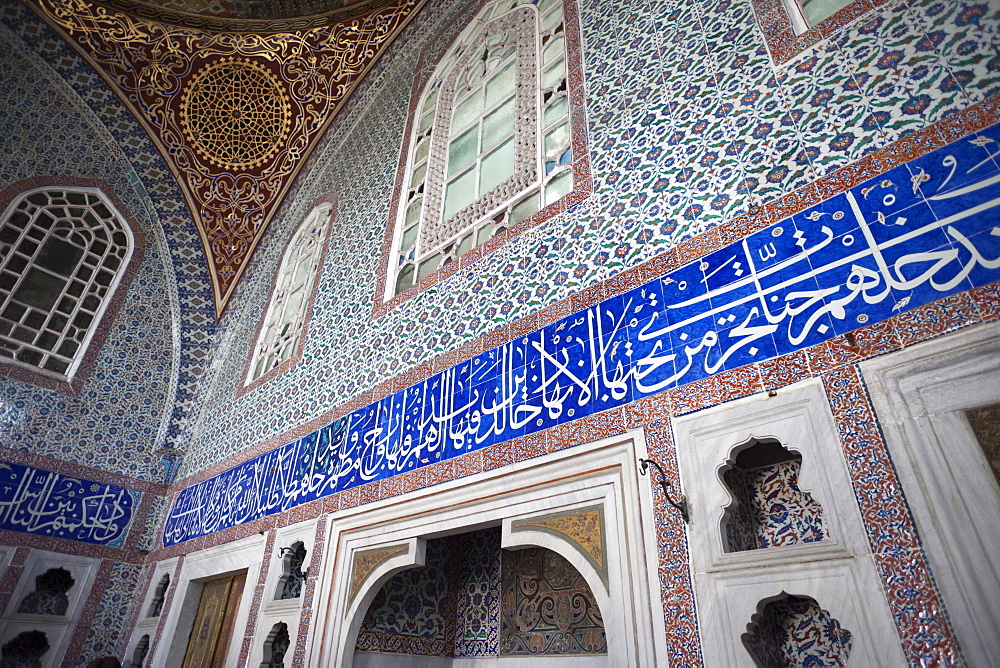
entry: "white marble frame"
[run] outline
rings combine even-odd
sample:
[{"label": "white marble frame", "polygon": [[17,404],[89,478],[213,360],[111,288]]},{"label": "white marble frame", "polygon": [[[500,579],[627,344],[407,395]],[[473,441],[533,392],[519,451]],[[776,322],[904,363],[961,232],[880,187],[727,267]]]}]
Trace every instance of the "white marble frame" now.
[{"label": "white marble frame", "polygon": [[234,624],[234,631],[227,652],[226,666],[236,668],[238,661],[263,557],[264,535],[256,535],[251,537],[213,547],[187,556],[182,566],[172,604],[165,620],[160,645],[148,668],[159,668],[182,665],[187,646],[188,638],[192,629],[205,582],[244,571],[247,575],[243,594]]},{"label": "white marble frame", "polygon": [[[601,665],[654,667],[668,665],[660,590],[655,525],[649,479],[639,476],[637,460],[647,455],[642,430],[547,454],[333,515],[326,549],[336,558],[325,560],[317,594],[315,623],[307,650],[306,665],[352,666],[358,627],[368,601],[392,574],[423,563],[426,539],[502,525],[502,546],[511,549],[538,545],[553,549],[580,570],[597,596],[608,634],[608,655]],[[576,544],[547,532],[526,530],[510,531],[510,522],[600,504],[605,514],[608,585],[604,583]],[[354,553],[403,545],[406,551],[387,560],[365,579],[353,602],[347,598]],[[500,665],[514,665],[501,658]]]},{"label": "white marble frame", "polygon": [[162,615],[151,617],[148,614],[155,591],[163,575],[167,574],[171,578],[166,595],[169,596],[170,588],[175,585],[174,578],[178,558],[176,557],[156,563],[151,579],[144,596],[140,602],[140,606],[136,622],[132,630],[126,649],[125,659],[122,664],[127,668],[130,664],[133,653],[143,635],[148,635],[150,642],[149,649],[151,650]]},{"label": "white marble frame", "polygon": [[967,661],[974,666],[992,665],[996,660],[1000,627],[1000,564],[1000,489],[963,411],[1000,402],[1000,323],[989,323],[861,363],[884,436],[933,573]]},{"label": "white marble frame", "polygon": [[275,625],[282,622],[286,624],[291,642],[288,657],[294,652],[301,615],[303,598],[275,600],[277,585],[283,573],[283,559],[279,554],[280,548],[289,546],[297,542],[302,542],[307,551],[304,568],[308,568],[313,555],[317,519],[306,521],[275,529],[275,539],[265,584],[260,603],[259,614],[252,646],[250,652],[247,665],[251,667],[260,666],[264,660],[264,646],[268,636]]},{"label": "white marble frame", "polygon": [[[36,629],[45,633],[51,648],[41,657],[42,668],[60,665],[72,638],[72,632],[82,612],[100,565],[99,559],[40,550],[31,549],[27,557],[19,580],[11,596],[0,624],[0,647],[22,632]],[[68,603],[66,616],[41,615],[18,613],[17,609],[24,597],[34,590],[36,577],[50,569],[62,567],[71,572],[75,582],[67,593]]]},{"label": "white marble frame", "polygon": [[[673,419],[680,476],[692,511],[688,531],[701,637],[707,666],[754,666],[753,660],[740,640],[760,601],[786,594],[810,596],[853,634],[850,666],[904,666],[905,662],[896,628],[872,557],[829,402],[819,379],[810,379],[779,390],[775,396],[760,394]],[[720,476],[735,451],[752,439],[774,439],[802,456],[798,487],[823,505],[824,523],[832,538],[818,542],[731,553],[724,552],[722,518],[734,499]]]}]

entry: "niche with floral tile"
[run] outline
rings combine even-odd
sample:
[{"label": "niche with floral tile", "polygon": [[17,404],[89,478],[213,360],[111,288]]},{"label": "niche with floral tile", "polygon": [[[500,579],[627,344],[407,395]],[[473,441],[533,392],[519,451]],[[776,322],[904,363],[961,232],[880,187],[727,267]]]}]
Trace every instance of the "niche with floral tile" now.
[{"label": "niche with floral tile", "polygon": [[742,638],[743,643],[757,666],[772,668],[790,668],[800,666],[812,666],[839,667],[846,666],[851,649],[852,633],[846,629],[811,597],[791,595],[783,593],[778,598],[760,603]]},{"label": "niche with floral tile", "polygon": [[829,537],[821,504],[797,486],[803,456],[784,447],[779,441],[772,439],[752,439],[734,453],[721,472],[722,479],[733,500],[724,512],[722,525],[723,539],[726,552],[737,552],[820,541]]},{"label": "niche with floral tile", "polygon": [[691,509],[688,534],[705,661],[710,666],[748,665],[753,660],[759,666],[843,666],[849,649],[853,665],[892,667],[904,664],[898,632],[874,563],[829,399],[820,380],[812,379],[782,388],[772,395],[759,395],[673,419],[681,481]]}]

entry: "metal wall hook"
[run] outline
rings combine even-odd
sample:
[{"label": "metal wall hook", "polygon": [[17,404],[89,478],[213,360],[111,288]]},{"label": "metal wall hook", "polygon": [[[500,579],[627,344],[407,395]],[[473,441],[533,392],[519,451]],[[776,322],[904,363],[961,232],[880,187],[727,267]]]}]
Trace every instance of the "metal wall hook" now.
[{"label": "metal wall hook", "polygon": [[659,471],[660,477],[659,483],[663,490],[665,498],[670,505],[679,511],[685,523],[689,523],[689,517],[686,497],[682,494],[677,502],[671,498],[669,491],[671,483],[667,481],[664,470],[659,463],[654,460],[639,458],[640,474],[646,475],[648,466],[650,463]]}]

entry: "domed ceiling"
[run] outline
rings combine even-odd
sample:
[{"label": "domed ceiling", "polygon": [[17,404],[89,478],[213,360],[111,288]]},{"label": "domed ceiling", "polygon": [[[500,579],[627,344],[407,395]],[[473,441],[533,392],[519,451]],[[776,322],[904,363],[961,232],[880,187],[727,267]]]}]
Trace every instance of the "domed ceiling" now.
[{"label": "domed ceiling", "polygon": [[326,25],[359,17],[392,4],[386,0],[95,0],[94,4],[135,17],[173,25],[234,32],[268,32]]},{"label": "domed ceiling", "polygon": [[217,316],[223,312],[251,256],[297,174],[351,90],[426,0],[161,0],[153,3],[134,0],[28,0],[29,4],[98,70],[153,138],[184,193],[203,244],[213,286]]}]

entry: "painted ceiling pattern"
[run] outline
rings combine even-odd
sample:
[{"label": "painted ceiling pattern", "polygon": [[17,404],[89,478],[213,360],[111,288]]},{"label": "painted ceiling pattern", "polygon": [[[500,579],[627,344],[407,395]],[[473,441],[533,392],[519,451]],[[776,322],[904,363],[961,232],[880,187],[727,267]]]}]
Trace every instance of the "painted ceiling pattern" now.
[{"label": "painted ceiling pattern", "polygon": [[190,208],[205,252],[218,315],[222,313],[263,234],[299,170],[348,93],[425,0],[391,0],[365,16],[306,30],[270,33],[212,32],[163,24],[112,11],[85,0],[33,0],[43,16],[92,62],[144,125],[173,170]]}]

